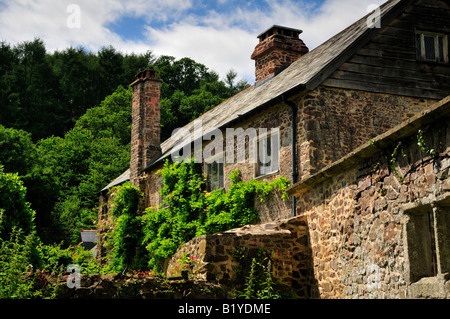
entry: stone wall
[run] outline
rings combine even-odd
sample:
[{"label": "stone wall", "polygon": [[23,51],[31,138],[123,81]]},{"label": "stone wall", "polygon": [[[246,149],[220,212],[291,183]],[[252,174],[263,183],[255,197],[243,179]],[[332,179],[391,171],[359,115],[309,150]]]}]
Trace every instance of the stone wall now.
[{"label": "stone wall", "polygon": [[163,165],[159,165],[159,166],[149,172],[144,174],[145,184],[144,195],[145,193],[144,200],[145,206],[142,210],[148,207],[158,207],[161,205],[160,198],[160,192],[163,186],[161,173],[160,171],[163,167]]},{"label": "stone wall", "polygon": [[[306,217],[309,228],[314,269],[321,298],[450,298],[450,284],[448,275],[450,271],[450,221],[449,199],[450,195],[450,148],[449,103],[448,99],[422,116],[416,117],[361,147],[351,154],[293,187],[289,192],[298,198],[297,215]],[[423,139],[418,135],[419,129],[424,130]]]},{"label": "stone wall", "polygon": [[298,123],[298,147],[297,152],[300,156],[298,163],[299,178],[313,174],[324,167],[338,160],[371,139],[385,132],[426,109],[436,101],[410,97],[360,91],[356,90],[340,89],[321,86],[316,89],[305,94],[297,97],[295,102],[299,107],[297,123]]},{"label": "stone wall", "polygon": [[80,275],[80,288],[68,288],[67,283],[67,276],[62,277],[56,291],[56,298],[59,299],[204,299],[219,298],[217,299],[231,298],[228,291],[218,284],[214,284],[202,281],[192,281],[178,280],[168,281],[160,277],[152,276],[124,275],[120,274],[114,275]]},{"label": "stone wall", "polygon": [[175,266],[180,266],[179,262],[184,256],[193,257],[195,274],[196,279],[210,282],[214,282],[231,287],[244,283],[250,271],[251,260],[257,256],[258,251],[263,250],[272,259],[273,273],[273,278],[283,283],[284,288],[300,298],[318,298],[317,287],[313,272],[308,229],[304,218],[297,217],[259,225],[250,225],[217,234],[200,236],[183,245],[179,251],[171,258],[167,266],[166,274],[170,277]]}]

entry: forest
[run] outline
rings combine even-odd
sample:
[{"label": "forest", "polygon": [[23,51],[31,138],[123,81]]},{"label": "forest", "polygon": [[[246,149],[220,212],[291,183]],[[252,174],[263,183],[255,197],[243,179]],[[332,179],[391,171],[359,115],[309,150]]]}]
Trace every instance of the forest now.
[{"label": "forest", "polygon": [[[132,92],[129,86],[137,72],[146,68],[156,69],[163,82],[161,89],[161,112],[162,140],[168,139],[174,129],[182,126],[248,86],[246,81],[237,81],[235,72],[231,69],[221,81],[219,75],[204,65],[189,58],[176,59],[170,56],[156,56],[150,51],[140,54],[123,54],[111,46],[104,47],[95,53],[79,48],[68,48],[62,51],[48,52],[43,41],[37,38],[14,46],[0,42],[0,156],[1,174],[15,174],[27,191],[24,200],[35,213],[34,221],[37,235],[45,243],[76,244],[79,239],[79,229],[95,229],[98,205],[98,191],[129,167]],[[0,197],[0,211],[8,210],[8,205],[18,205],[8,202],[14,199]],[[0,184],[0,188],[5,195],[7,185]]]}]

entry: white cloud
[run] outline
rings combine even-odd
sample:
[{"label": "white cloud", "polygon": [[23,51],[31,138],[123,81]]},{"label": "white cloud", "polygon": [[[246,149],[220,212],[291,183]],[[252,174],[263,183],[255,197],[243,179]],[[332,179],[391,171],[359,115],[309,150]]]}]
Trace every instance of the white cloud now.
[{"label": "white cloud", "polygon": [[272,25],[277,24],[303,30],[301,37],[309,48],[313,49],[366,14],[367,7],[372,4],[382,4],[385,0],[327,0],[319,10],[313,11],[311,5],[299,3],[299,1],[283,0],[278,2],[267,1],[268,10],[251,10],[245,6],[228,13],[211,12],[207,17],[197,18],[189,17],[189,21],[197,21],[198,25],[181,23],[172,24],[163,29],[148,28],[148,36],[155,53],[173,55],[178,57],[189,56],[217,71],[222,77],[231,68],[237,71],[239,76],[252,82],[254,78],[254,61],[250,60],[250,56],[257,42],[257,35]]},{"label": "white cloud", "polygon": [[[164,21],[171,17],[177,17],[182,11],[192,6],[189,0],[136,0],[132,1],[122,0],[21,0],[17,1],[7,0],[0,7],[0,39],[13,44],[24,41],[29,41],[36,37],[42,38],[50,51],[61,49],[71,46],[81,46],[94,51],[103,46],[110,44],[125,48],[139,48],[144,46],[140,42],[132,43],[110,31],[106,26],[124,16],[143,16],[148,23],[155,21]],[[69,4],[75,4],[79,6],[81,19],[80,28],[72,28],[68,27],[67,21],[72,12],[66,12]]]},{"label": "white cloud", "polygon": [[[253,81],[254,61],[250,60],[250,56],[257,42],[257,35],[274,24],[303,29],[301,37],[311,50],[364,15],[368,6],[372,4],[381,4],[386,0],[326,0],[322,7],[316,10],[307,0],[281,0],[277,1],[265,0],[261,8],[256,8],[249,2],[230,2],[227,12],[210,10],[207,15],[195,13],[196,7],[205,10],[206,4],[197,0],[67,0],[6,0],[0,6],[0,39],[12,44],[39,37],[43,39],[48,50],[62,50],[70,46],[81,46],[94,52],[105,45],[112,45],[119,50],[127,52],[144,52],[151,49],[156,54],[172,55],[178,58],[188,56],[216,71],[223,77],[231,67],[238,72],[238,76]],[[145,21],[143,38],[139,40],[124,39],[106,27],[123,17],[138,17]],[[70,14],[66,11],[70,3],[75,3],[81,8],[81,24],[79,29],[68,28],[67,19]],[[221,8],[230,0],[218,0]],[[158,22],[156,27],[152,22]]]},{"label": "white cloud", "polygon": [[207,66],[218,73],[223,76],[232,68],[239,72],[241,76],[252,75],[254,71],[253,61],[250,60],[250,56],[257,42],[257,40],[254,35],[242,29],[229,27],[221,29],[214,27],[205,27],[192,25],[183,23],[179,23],[171,26],[163,30],[159,30],[148,27],[148,38],[152,42],[151,47],[154,48],[154,53],[158,55],[170,55],[178,57],[189,57]]}]

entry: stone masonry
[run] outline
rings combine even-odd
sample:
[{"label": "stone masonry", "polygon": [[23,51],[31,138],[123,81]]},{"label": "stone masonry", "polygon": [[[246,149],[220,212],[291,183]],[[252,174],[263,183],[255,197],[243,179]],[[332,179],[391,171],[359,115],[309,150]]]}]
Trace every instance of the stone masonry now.
[{"label": "stone masonry", "polygon": [[156,71],[148,70],[144,70],[136,75],[136,80],[130,85],[133,89],[132,116],[131,149],[130,176],[130,180],[133,185],[139,186],[139,179],[140,171],[145,168],[149,161],[161,153],[160,144],[160,88],[161,81],[158,77]]},{"label": "stone masonry", "polygon": [[[450,298],[450,273],[450,180],[449,176],[450,162],[450,133],[449,120],[450,102],[448,98],[428,111],[366,144],[342,159],[288,190],[298,199],[297,214],[307,218],[315,274],[321,298]],[[421,137],[419,129],[423,132]]]},{"label": "stone masonry", "polygon": [[273,26],[268,30],[258,36],[259,42],[250,58],[255,60],[255,81],[257,83],[269,77],[286,65],[290,64],[305,54],[309,52],[309,50],[301,39],[299,39],[299,34],[303,31],[294,29],[277,26]]},{"label": "stone masonry", "polygon": [[[194,277],[198,280],[218,283],[222,285],[232,287],[243,280],[249,275],[251,259],[255,257],[260,249],[271,255],[273,266],[273,278],[283,283],[289,291],[293,292],[297,298],[318,298],[317,285],[314,278],[307,226],[305,218],[297,217],[259,225],[250,225],[216,234],[199,236],[182,246],[180,250],[171,258],[168,264],[166,274],[170,276],[170,272],[177,264],[183,255],[194,256],[198,263],[196,267],[197,273]],[[240,265],[235,255],[239,249],[243,253],[245,265]],[[239,267],[245,276],[239,276]]]}]

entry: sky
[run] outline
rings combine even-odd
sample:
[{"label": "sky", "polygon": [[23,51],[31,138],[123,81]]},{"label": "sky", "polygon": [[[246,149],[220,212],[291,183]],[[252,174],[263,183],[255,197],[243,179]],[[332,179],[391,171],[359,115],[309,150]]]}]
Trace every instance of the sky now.
[{"label": "sky", "polygon": [[69,47],[82,47],[89,51],[96,52],[103,47],[111,45],[123,53],[141,53],[151,50],[156,56],[169,55],[178,58],[189,57],[218,73],[222,79],[231,68],[238,73],[238,78],[254,83],[254,63],[250,56],[258,42],[257,36],[274,24],[304,30],[300,37],[311,50],[368,13],[375,6],[383,3],[387,0],[259,0],[125,0],[0,0],[0,40],[12,45],[38,38],[43,40],[48,52],[61,51]]}]

